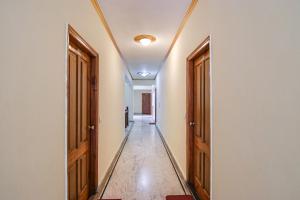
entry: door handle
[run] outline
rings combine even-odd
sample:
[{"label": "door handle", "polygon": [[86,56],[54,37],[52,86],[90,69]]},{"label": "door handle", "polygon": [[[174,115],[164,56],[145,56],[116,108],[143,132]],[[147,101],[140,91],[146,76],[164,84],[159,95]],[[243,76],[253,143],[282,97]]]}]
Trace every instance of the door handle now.
[{"label": "door handle", "polygon": [[191,126],[195,126],[195,122],[190,122],[189,125]]},{"label": "door handle", "polygon": [[91,125],[87,127],[91,130],[95,130],[95,126],[93,125]]}]

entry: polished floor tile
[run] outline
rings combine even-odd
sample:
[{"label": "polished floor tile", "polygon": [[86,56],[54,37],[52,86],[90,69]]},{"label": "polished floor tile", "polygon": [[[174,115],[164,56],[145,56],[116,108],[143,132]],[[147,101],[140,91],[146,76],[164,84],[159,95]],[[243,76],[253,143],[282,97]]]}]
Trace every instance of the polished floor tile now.
[{"label": "polished floor tile", "polygon": [[123,200],[164,200],[166,195],[184,194],[184,192],[177,177],[160,137],[156,130],[154,125],[148,125],[152,118],[148,116],[135,116],[135,122],[130,135],[118,162],[102,198],[104,199],[111,198],[120,198]]}]

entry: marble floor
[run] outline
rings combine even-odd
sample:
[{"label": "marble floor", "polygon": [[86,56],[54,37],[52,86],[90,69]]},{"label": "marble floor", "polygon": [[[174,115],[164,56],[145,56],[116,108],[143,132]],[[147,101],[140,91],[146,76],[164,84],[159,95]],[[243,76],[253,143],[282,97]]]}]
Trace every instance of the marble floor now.
[{"label": "marble floor", "polygon": [[184,192],[173,168],[170,160],[159,135],[154,125],[148,125],[152,118],[148,116],[135,116],[135,122],[126,144],[102,198],[107,199],[121,198],[123,200],[164,200],[166,195],[184,194]]}]

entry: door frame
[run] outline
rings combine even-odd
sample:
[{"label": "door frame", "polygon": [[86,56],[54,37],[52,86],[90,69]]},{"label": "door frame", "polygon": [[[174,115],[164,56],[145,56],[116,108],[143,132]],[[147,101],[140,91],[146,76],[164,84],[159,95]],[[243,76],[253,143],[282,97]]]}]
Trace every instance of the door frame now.
[{"label": "door frame", "polygon": [[[97,52],[84,40],[72,26],[68,24],[67,48],[67,53],[71,42],[80,48],[86,53],[90,56],[91,62],[91,94],[90,92],[91,99],[91,103],[90,107],[91,113],[91,119],[90,117],[91,122],[95,127],[92,134],[90,134],[90,162],[89,169],[90,167],[89,178],[89,196],[97,192],[98,184],[98,138],[99,132],[98,128],[99,108],[99,56]],[[68,119],[65,126],[68,127]],[[69,98],[69,95],[67,95],[67,103]],[[68,191],[68,184],[66,188]],[[67,86],[67,92],[68,90],[68,84]],[[68,118],[68,112],[67,115]]]},{"label": "door frame", "polygon": [[[194,84],[193,71],[194,63],[193,65],[193,60],[198,56],[204,52],[209,49],[210,51],[210,38],[209,36],[187,57],[186,62],[186,111],[187,109],[186,118],[186,155],[187,159],[186,160],[187,168],[186,172],[187,176],[187,181],[189,185],[193,185],[192,184],[194,173],[194,145],[193,147],[194,142],[193,127],[192,127],[188,124],[193,121],[194,116],[193,109],[194,108],[193,104]],[[211,169],[210,180],[211,178],[210,183],[212,183],[212,171]],[[212,160],[210,157],[210,166],[212,169]],[[212,138],[211,136],[210,144],[213,144],[212,143]],[[212,109],[211,110],[210,108],[211,115],[212,117]],[[210,146],[210,152],[212,150],[211,145]],[[211,91],[210,92],[210,98],[212,95]],[[210,67],[211,65],[211,58],[210,60]],[[211,74],[210,76],[210,82],[211,80]],[[210,91],[211,90],[211,86],[210,85]],[[211,108],[212,108],[212,104],[211,103]],[[209,134],[212,135],[212,133]]]}]

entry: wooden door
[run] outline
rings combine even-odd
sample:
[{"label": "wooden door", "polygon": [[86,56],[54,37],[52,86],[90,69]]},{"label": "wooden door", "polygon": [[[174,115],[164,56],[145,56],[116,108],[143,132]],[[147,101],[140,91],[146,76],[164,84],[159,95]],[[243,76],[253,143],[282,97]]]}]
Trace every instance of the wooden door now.
[{"label": "wooden door", "polygon": [[209,52],[208,50],[202,54],[194,59],[193,63],[194,67],[194,94],[193,98],[194,106],[194,124],[191,124],[195,127],[193,129],[194,141],[194,178],[194,186],[199,196],[204,200],[210,199],[210,67]]},{"label": "wooden door", "polygon": [[151,112],[151,93],[142,93],[142,114],[149,114],[150,116]]},{"label": "wooden door", "polygon": [[90,124],[90,93],[90,65],[91,67],[90,57],[82,51],[76,46],[70,44],[68,54],[68,190],[69,200],[87,200],[89,195],[89,177],[90,143],[90,136],[89,132]]}]

